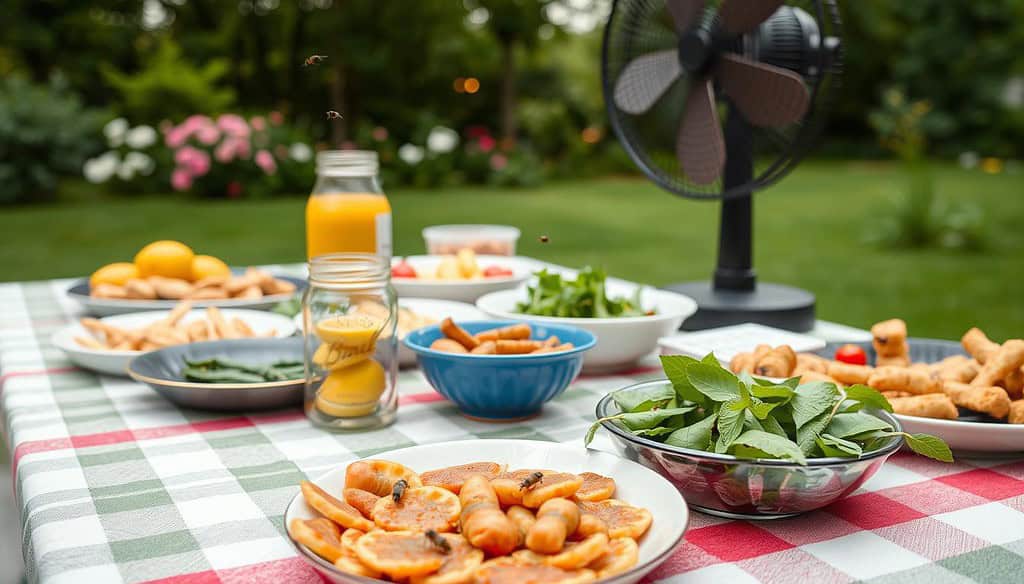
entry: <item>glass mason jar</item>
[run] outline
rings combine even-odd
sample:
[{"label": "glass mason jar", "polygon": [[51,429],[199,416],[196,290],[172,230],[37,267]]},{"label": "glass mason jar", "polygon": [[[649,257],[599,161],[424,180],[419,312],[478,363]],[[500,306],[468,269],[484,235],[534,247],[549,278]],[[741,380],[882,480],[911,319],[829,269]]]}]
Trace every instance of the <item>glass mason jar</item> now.
[{"label": "glass mason jar", "polygon": [[347,430],[375,428],[392,423],[396,417],[397,399],[398,340],[396,335],[397,313],[396,293],[390,283],[390,263],[388,258],[368,253],[341,253],[316,256],[309,262],[309,286],[304,294],[302,307],[305,336],[305,412],[314,425],[330,429]]},{"label": "glass mason jar", "polygon": [[340,151],[322,151],[317,154],[317,180],[307,203],[306,218],[307,255],[309,259],[329,253],[370,253],[390,258],[392,254],[391,208],[387,198],[382,191],[378,175],[379,166],[377,154],[371,151],[344,150]]}]

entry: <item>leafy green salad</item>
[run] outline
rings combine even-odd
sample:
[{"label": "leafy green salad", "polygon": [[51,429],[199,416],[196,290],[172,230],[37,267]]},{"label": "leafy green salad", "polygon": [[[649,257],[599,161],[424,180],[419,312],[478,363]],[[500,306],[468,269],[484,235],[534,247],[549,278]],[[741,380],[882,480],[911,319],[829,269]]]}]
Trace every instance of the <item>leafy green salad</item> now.
[{"label": "leafy green salad", "polygon": [[952,462],[952,454],[947,444],[935,436],[898,432],[886,421],[865,411],[869,408],[893,412],[888,400],[876,390],[861,384],[840,389],[835,383],[817,381],[800,384],[798,376],[779,382],[753,377],[743,372],[738,376],[722,366],[712,353],[701,360],[679,355],[661,356],[662,365],[670,383],[646,385],[617,391],[611,394],[621,413],[597,421],[588,431],[585,442],[589,445],[602,422],[609,421],[636,435],[677,447],[731,455],[746,459],[788,459],[804,465],[809,458],[834,457],[857,457],[882,447],[894,438],[902,436],[912,450],[921,455],[945,462]]},{"label": "leafy green salad", "polygon": [[644,316],[650,314],[643,309],[640,299],[641,290],[639,286],[632,297],[609,298],[606,293],[606,274],[603,269],[586,266],[578,274],[575,280],[564,278],[559,274],[542,270],[536,273],[537,283],[528,287],[529,300],[517,304],[516,311],[523,314],[554,317],[599,318]]}]

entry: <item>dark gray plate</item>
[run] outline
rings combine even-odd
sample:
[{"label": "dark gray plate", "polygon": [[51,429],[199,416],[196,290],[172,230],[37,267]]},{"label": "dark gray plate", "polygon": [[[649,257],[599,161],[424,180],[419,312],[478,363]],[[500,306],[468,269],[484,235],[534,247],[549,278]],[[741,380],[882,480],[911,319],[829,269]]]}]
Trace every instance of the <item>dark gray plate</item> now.
[{"label": "dark gray plate", "polygon": [[174,346],[143,354],[129,362],[128,372],[133,379],[147,384],[171,402],[184,407],[220,411],[245,411],[274,409],[300,404],[303,399],[304,379],[297,380],[242,384],[214,384],[185,381],[181,374],[184,360],[222,357],[253,364],[287,360],[301,361],[303,357],[303,337],[275,338],[219,340]]}]

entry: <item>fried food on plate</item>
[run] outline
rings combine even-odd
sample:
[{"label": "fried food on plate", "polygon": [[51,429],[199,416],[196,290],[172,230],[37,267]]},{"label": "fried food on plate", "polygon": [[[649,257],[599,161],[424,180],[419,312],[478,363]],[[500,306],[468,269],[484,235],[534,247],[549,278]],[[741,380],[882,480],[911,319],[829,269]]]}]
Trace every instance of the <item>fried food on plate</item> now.
[{"label": "fried food on plate", "polygon": [[995,418],[1003,418],[1007,416],[1010,406],[1010,400],[1004,388],[992,386],[983,387],[948,381],[943,383],[942,390],[948,395],[955,405],[979,412],[986,413]]}]

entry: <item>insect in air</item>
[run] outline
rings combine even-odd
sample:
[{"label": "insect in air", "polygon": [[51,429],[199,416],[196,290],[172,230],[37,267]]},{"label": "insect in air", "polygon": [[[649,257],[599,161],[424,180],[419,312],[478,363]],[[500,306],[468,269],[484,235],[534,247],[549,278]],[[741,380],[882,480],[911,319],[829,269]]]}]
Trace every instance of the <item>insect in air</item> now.
[{"label": "insect in air", "polygon": [[326,114],[327,119],[331,120],[336,119],[341,119],[342,115],[336,111],[332,110],[328,110]]},{"label": "insect in air", "polygon": [[444,553],[446,554],[451,551],[451,545],[447,540],[436,531],[432,529],[429,529],[424,533],[430,542]]},{"label": "insect in air", "polygon": [[543,477],[543,472],[537,471],[532,473],[521,481],[520,485],[520,489],[523,490],[527,489],[533,486],[541,481]]},{"label": "insect in air", "polygon": [[550,240],[548,236],[546,235],[542,235],[539,237],[539,241],[542,243],[548,243]]},{"label": "insect in air", "polygon": [[306,67],[317,64],[328,58],[326,55],[317,55],[313,54],[315,55],[311,55],[305,59],[304,64]]},{"label": "insect in air", "polygon": [[401,499],[405,492],[408,487],[407,481],[403,479],[399,479],[393,486],[392,497],[395,503],[398,503]]}]

